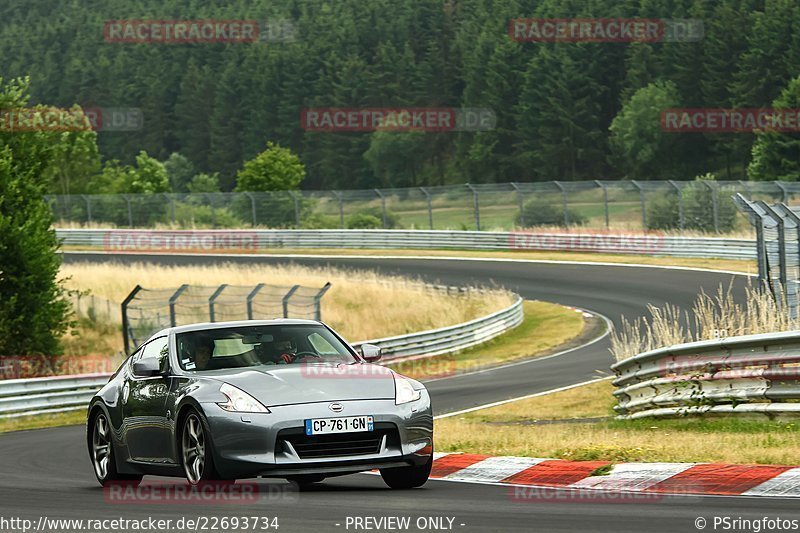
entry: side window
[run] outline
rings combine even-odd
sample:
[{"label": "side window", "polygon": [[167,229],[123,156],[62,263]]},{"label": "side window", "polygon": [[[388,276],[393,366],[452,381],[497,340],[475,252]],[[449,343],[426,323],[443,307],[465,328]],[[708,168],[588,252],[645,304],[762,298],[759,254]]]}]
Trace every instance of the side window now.
[{"label": "side window", "polygon": [[320,355],[337,355],[338,351],[321,335],[315,332],[308,336],[308,341]]},{"label": "side window", "polygon": [[166,370],[168,363],[168,337],[160,337],[150,342],[141,349],[138,354],[135,354],[132,358],[132,362],[141,361],[153,358],[159,360],[159,366],[162,370]]}]

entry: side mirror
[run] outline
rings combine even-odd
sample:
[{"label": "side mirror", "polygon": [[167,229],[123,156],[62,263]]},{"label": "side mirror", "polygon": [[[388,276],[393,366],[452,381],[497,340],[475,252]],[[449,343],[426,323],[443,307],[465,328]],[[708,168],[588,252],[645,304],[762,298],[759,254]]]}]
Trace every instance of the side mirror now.
[{"label": "side mirror", "polygon": [[361,344],[358,350],[362,357],[368,362],[376,362],[381,359],[381,350],[378,346],[370,344]]},{"label": "side mirror", "polygon": [[151,357],[134,362],[132,367],[133,373],[136,377],[152,377],[161,375],[162,373],[159,360]]}]

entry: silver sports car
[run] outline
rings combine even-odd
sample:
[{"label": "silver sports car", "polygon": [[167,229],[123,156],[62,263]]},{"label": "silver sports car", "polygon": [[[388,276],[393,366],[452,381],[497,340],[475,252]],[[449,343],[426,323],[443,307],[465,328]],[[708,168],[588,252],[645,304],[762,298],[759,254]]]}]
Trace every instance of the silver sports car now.
[{"label": "silver sports car", "polygon": [[166,329],[154,335],[131,355],[93,398],[88,409],[87,444],[94,471],[101,484],[123,480],[137,484],[145,474],[183,476],[193,485],[207,480],[264,477],[284,477],[302,484],[320,481],[327,477],[377,469],[391,488],[411,488],[423,485],[429,477],[433,456],[433,421],[430,398],[422,384],[374,363],[381,357],[378,347],[364,344],[357,352],[330,328],[319,322],[303,320],[274,320],[198,324]]}]

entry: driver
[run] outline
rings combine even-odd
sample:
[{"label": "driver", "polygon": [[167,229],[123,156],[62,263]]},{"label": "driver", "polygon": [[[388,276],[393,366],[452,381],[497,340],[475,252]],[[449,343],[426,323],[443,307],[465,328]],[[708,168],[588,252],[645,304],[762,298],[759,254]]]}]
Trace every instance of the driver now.
[{"label": "driver", "polygon": [[295,361],[297,350],[297,346],[292,340],[288,339],[279,340],[277,339],[270,342],[264,342],[259,345],[259,355],[263,362],[267,363],[270,362],[274,364],[289,364]]},{"label": "driver", "polygon": [[215,345],[213,340],[204,336],[198,336],[195,341],[194,358],[195,368],[198,370],[204,370],[208,368],[213,352]]}]

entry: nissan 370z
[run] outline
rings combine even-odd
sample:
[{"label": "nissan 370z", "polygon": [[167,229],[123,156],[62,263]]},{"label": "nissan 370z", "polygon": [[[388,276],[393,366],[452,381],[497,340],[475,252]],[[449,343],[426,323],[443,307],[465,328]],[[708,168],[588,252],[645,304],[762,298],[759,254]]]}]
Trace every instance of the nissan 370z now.
[{"label": "nissan 370z", "polygon": [[433,421],[430,397],[422,384],[375,363],[380,357],[379,347],[364,344],[356,351],[323,323],[304,320],[273,320],[200,324],[170,328],[155,334],[129,357],[90,402],[87,421],[87,445],[96,477],[103,486],[115,481],[139,482],[144,475],[184,476],[192,485],[206,481],[261,477],[285,478],[301,484],[318,482],[328,477],[378,469],[389,487],[401,489],[419,487],[429,478],[433,457]]}]

